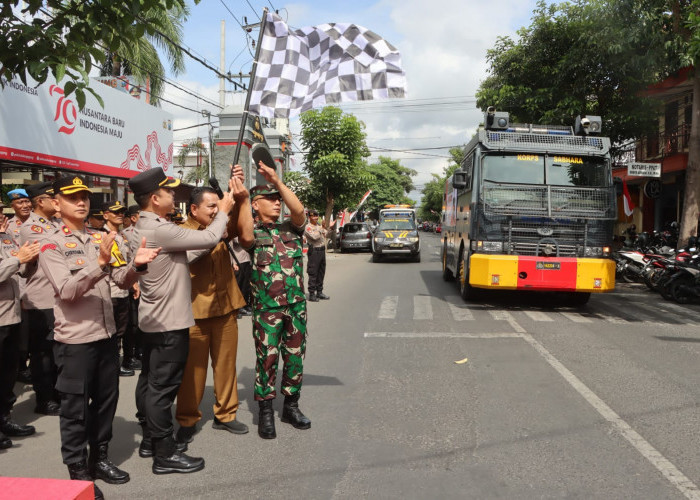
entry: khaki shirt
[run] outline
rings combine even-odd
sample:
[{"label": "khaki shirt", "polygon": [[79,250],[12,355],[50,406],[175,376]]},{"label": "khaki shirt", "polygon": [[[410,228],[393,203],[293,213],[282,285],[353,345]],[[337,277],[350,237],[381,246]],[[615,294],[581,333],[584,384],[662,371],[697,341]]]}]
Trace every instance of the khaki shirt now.
[{"label": "khaki shirt", "polygon": [[199,231],[192,231],[161,218],[153,212],[141,211],[130,244],[132,254],[138,247],[143,236],[147,238],[147,248],[162,247],[162,252],[148,265],[148,273],[139,279],[141,294],[139,301],[139,328],[145,332],[161,332],[186,329],[195,324],[192,309],[191,281],[186,251],[214,248],[225,232],[228,216],[220,211],[209,226]]},{"label": "khaki shirt", "polygon": [[87,230],[83,232],[74,232],[65,226],[43,240],[39,257],[39,265],[49,281],[56,296],[54,334],[54,341],[69,344],[83,344],[109,338],[115,333],[116,329],[108,281],[110,275],[119,286],[128,288],[134,284],[139,275],[131,263],[121,264],[112,259],[111,263],[103,268],[98,267],[99,246],[104,233]]},{"label": "khaki shirt", "polygon": [[[222,316],[246,305],[235,278],[231,264],[229,251],[225,243],[221,241],[210,251],[193,261],[189,265],[192,289],[191,293],[192,303],[192,309],[195,320]],[[205,228],[190,216],[182,225],[183,228],[200,231]]]},{"label": "khaki shirt", "polygon": [[[52,309],[55,304],[55,300],[53,291],[47,278],[43,271],[39,268],[38,261],[36,261],[27,265],[27,277],[22,298],[22,307],[25,309]],[[45,238],[53,233],[61,227],[61,221],[55,218],[47,219],[39,215],[32,211],[27,219],[20,229],[19,245],[37,240],[41,242]]]},{"label": "khaki shirt", "polygon": [[320,224],[313,225],[309,223],[306,227],[305,234],[307,241],[309,245],[315,248],[325,248],[327,230],[323,228]]},{"label": "khaki shirt", "polygon": [[19,279],[17,274],[20,268],[20,260],[16,257],[19,247],[10,235],[6,233],[0,233],[0,326],[5,326],[20,323],[21,319],[20,304]]},{"label": "khaki shirt", "polygon": [[120,233],[124,238],[130,246],[131,241],[133,237],[133,232],[135,227],[132,223],[132,225],[122,230]]},{"label": "khaki shirt", "polygon": [[20,229],[23,223],[16,215],[9,219],[8,233],[10,234],[15,241],[19,243],[20,235]]}]

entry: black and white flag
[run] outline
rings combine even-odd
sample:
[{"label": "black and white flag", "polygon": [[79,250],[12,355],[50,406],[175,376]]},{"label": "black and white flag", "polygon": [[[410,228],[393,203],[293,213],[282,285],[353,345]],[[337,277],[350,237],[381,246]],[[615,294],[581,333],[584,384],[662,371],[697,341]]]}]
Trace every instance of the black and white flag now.
[{"label": "black and white flag", "polygon": [[249,113],[269,118],[289,118],[309,109],[342,102],[406,97],[406,80],[398,50],[382,38],[371,31],[357,25],[332,23],[290,31],[289,27],[276,14],[268,13],[261,45],[255,79],[251,91]]}]

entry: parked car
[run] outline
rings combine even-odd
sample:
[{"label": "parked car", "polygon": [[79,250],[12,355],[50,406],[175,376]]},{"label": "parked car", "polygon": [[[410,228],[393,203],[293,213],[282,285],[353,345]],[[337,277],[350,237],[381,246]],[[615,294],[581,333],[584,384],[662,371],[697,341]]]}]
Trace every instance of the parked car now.
[{"label": "parked car", "polygon": [[353,223],[346,223],[343,227],[341,232],[339,246],[341,253],[342,253],[348,250],[362,250],[371,251],[371,243],[372,233],[367,223],[361,222]]}]

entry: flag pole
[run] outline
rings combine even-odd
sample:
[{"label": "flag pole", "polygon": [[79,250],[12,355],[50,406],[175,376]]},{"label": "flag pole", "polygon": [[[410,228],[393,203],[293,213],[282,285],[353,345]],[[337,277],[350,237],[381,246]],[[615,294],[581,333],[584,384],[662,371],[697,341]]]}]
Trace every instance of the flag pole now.
[{"label": "flag pole", "polygon": [[[232,164],[234,165],[238,164],[249,113],[248,113],[254,81],[264,33],[266,27],[268,10],[265,6],[263,10],[263,14],[261,19],[260,28],[255,55],[253,61],[249,82],[249,85],[244,106],[239,133]],[[233,170],[230,174],[233,175]]]}]

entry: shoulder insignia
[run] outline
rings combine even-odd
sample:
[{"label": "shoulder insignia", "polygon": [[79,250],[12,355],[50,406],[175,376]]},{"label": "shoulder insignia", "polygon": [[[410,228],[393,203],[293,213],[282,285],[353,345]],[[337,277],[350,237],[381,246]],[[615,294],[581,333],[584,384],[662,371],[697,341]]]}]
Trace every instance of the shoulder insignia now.
[{"label": "shoulder insignia", "polygon": [[76,264],[78,265],[82,265],[86,263],[85,262],[84,260],[79,258],[79,259],[76,260]]},{"label": "shoulder insignia", "polygon": [[67,242],[66,244],[65,242],[65,247],[70,248],[75,248],[77,247],[77,243],[73,242]]},{"label": "shoulder insignia", "polygon": [[43,223],[47,223],[46,219],[45,219],[42,217],[40,217],[39,220],[39,222]]},{"label": "shoulder insignia", "polygon": [[32,225],[30,228],[32,232],[40,233],[44,232],[44,229],[40,226],[36,225]]},{"label": "shoulder insignia", "polygon": [[66,235],[72,235],[72,233],[70,229],[66,226],[62,226],[61,231]]},{"label": "shoulder insignia", "polygon": [[49,244],[45,244],[40,250],[42,254],[44,252],[47,250],[54,250],[57,248],[55,244],[51,243],[47,243]]}]

